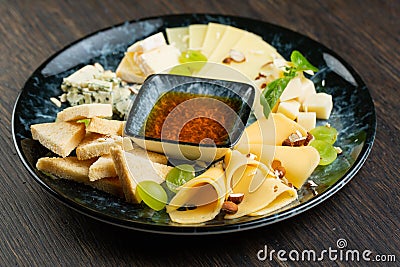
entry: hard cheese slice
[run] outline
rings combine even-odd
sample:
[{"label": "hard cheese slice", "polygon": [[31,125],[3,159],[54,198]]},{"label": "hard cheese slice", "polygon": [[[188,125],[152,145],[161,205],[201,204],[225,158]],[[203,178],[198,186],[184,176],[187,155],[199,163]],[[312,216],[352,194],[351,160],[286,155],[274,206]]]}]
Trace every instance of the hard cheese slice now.
[{"label": "hard cheese slice", "polygon": [[176,47],[177,48],[181,51],[185,51],[188,49],[189,43],[189,28],[187,27],[177,27],[175,28],[167,28],[166,31],[168,42],[170,44]]},{"label": "hard cheese slice", "polygon": [[182,186],[166,208],[172,221],[183,224],[200,223],[211,220],[219,213],[226,196],[227,190],[224,171],[220,163],[217,167],[212,167],[202,174],[186,183]]},{"label": "hard cheese slice", "polygon": [[241,38],[246,32],[246,31],[230,26],[228,26],[225,31],[222,37],[217,45],[214,49],[208,60],[213,62],[222,63],[223,60],[232,48]]},{"label": "hard cheese slice", "polygon": [[209,57],[212,53],[216,46],[217,46],[225,31],[228,26],[226,25],[219,24],[215,23],[209,23],[208,25],[207,32],[206,32],[202,46],[202,53],[207,57]]},{"label": "hard cheese slice", "polygon": [[267,63],[273,60],[274,57],[281,57],[274,47],[273,47],[256,35],[251,33],[247,33],[231,48],[244,54],[245,58],[245,62],[231,62],[229,65],[242,73],[247,76],[250,80],[254,80],[258,75],[262,66]]},{"label": "hard cheese slice", "polygon": [[204,24],[193,24],[188,27],[189,33],[189,49],[192,50],[201,50],[205,35],[207,31],[208,26]]}]

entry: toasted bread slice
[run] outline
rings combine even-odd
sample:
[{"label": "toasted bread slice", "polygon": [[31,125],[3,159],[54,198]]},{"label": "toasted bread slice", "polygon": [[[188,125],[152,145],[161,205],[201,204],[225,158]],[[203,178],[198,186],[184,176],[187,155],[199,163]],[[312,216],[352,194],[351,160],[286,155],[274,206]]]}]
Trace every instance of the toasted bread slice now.
[{"label": "toasted bread slice", "polygon": [[43,157],[38,160],[36,167],[41,171],[55,175],[57,177],[71,180],[79,182],[88,182],[89,180],[88,178],[89,168],[94,161],[94,159],[87,160],[83,161],[77,159],[77,157],[68,157],[64,158],[50,157]]},{"label": "toasted bread slice", "polygon": [[60,158],[52,157],[45,157],[39,159],[36,166],[40,171],[51,174],[59,178],[71,180],[76,182],[83,183],[97,189],[122,198],[124,197],[124,195],[120,181],[118,177],[110,177],[99,180],[93,182],[89,181],[88,175],[90,167],[95,159],[85,160],[83,161],[79,160],[75,157]]},{"label": "toasted bread slice", "polygon": [[51,123],[44,123],[31,125],[31,131],[33,140],[38,140],[41,144],[53,152],[62,157],[66,157],[75,149],[85,136],[85,126],[83,123],[63,122],[55,122]]},{"label": "toasted bread slice", "polygon": [[124,121],[113,120],[98,118],[99,117],[95,117],[91,119],[89,124],[86,129],[89,132],[111,135],[117,135],[122,136],[125,123]]},{"label": "toasted bread slice", "polygon": [[[114,163],[111,155],[103,155],[95,162],[90,166],[89,173],[89,181],[93,181],[107,177],[112,177],[117,176]],[[132,149],[126,152],[143,158],[148,159],[155,163],[166,165],[168,160],[165,155],[160,154],[153,152],[147,151],[138,146],[134,144]]]},{"label": "toasted bread slice", "polygon": [[114,162],[116,171],[121,182],[125,197],[126,201],[133,203],[137,203],[141,201],[140,198],[136,194],[136,187],[138,183],[142,181],[149,180],[154,181],[160,184],[164,181],[166,176],[172,168],[169,166],[151,162],[150,160],[144,158],[124,151],[119,147],[112,147],[110,150],[112,158]]},{"label": "toasted bread slice", "polygon": [[151,160],[152,162],[161,164],[166,165],[168,161],[167,157],[165,155],[150,151],[148,151],[133,143],[132,145],[132,149],[128,150],[129,149],[125,149],[126,152]]},{"label": "toasted bread slice", "polygon": [[110,153],[110,148],[113,146],[119,146],[124,148],[128,150],[132,149],[132,143],[129,138],[119,136],[115,135],[105,135],[94,133],[88,133],[76,149],[76,154],[79,160],[84,160],[92,158],[101,156]]},{"label": "toasted bread slice", "polygon": [[95,181],[103,178],[110,177],[117,177],[117,175],[114,164],[113,160],[109,154],[100,157],[90,166],[89,171],[89,180],[91,181]]},{"label": "toasted bread slice", "polygon": [[115,196],[122,198],[124,198],[124,192],[123,192],[120,180],[118,177],[107,177],[109,178],[105,178],[91,182],[92,181],[85,183],[88,185],[94,188],[108,193]]},{"label": "toasted bread slice", "polygon": [[65,109],[57,114],[57,121],[75,121],[83,119],[98,117],[111,117],[113,113],[112,112],[112,105],[110,104],[104,104],[94,103],[92,104],[85,104],[69,107]]}]

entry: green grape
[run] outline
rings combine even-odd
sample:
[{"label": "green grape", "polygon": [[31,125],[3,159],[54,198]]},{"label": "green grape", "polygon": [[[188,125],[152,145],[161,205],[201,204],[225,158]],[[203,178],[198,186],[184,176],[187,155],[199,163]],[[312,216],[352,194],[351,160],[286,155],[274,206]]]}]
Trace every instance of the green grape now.
[{"label": "green grape", "polygon": [[199,51],[193,50],[183,51],[179,58],[179,62],[182,63],[196,62],[201,61],[206,62],[208,58]]},{"label": "green grape", "polygon": [[138,184],[136,188],[136,193],[141,200],[148,206],[154,210],[158,211],[163,209],[165,206],[168,200],[167,195],[165,191],[162,187],[162,186],[157,183],[153,181],[143,181],[139,183]]},{"label": "green grape", "polygon": [[187,164],[183,164],[175,167],[167,174],[166,178],[166,182],[167,186],[171,191],[176,193],[177,192],[177,188],[182,185],[189,181],[195,177],[195,171],[193,167],[193,166]]},{"label": "green grape", "polygon": [[314,140],[310,142],[310,146],[314,147],[319,153],[320,155],[320,161],[319,165],[328,165],[334,161],[337,157],[337,153],[334,147],[329,143],[325,141],[319,140]]},{"label": "green grape", "polygon": [[171,74],[178,75],[187,76],[191,76],[192,74],[192,70],[185,64],[181,65],[179,65],[175,66],[171,69],[169,73]]},{"label": "green grape", "polygon": [[318,140],[324,141],[330,144],[334,144],[337,138],[337,134],[338,134],[336,129],[332,127],[324,126],[318,126],[313,129],[310,132],[314,137],[317,141]]}]

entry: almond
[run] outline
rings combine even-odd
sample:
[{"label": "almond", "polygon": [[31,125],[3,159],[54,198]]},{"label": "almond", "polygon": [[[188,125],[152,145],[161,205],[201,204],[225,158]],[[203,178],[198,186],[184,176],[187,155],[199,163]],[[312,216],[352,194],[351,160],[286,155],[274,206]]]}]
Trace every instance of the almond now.
[{"label": "almond", "polygon": [[221,211],[225,212],[227,214],[231,214],[229,215],[235,214],[238,210],[238,205],[231,201],[225,201],[222,206]]},{"label": "almond", "polygon": [[237,50],[231,49],[229,53],[231,59],[236,62],[238,63],[246,61],[245,60],[245,56],[242,52]]},{"label": "almond", "polygon": [[228,199],[228,201],[230,201],[238,205],[239,204],[243,201],[244,195],[243,193],[231,193],[233,194],[229,194]]}]

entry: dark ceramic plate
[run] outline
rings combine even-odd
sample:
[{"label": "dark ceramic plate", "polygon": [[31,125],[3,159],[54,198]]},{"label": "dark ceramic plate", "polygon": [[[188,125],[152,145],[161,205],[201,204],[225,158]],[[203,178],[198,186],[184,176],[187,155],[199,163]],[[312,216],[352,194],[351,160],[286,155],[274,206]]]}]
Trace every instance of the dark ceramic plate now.
[{"label": "dark ceramic plate", "polygon": [[[376,120],[373,102],[366,86],[357,73],[337,55],[329,49],[305,36],[287,29],[267,23],[250,19],[230,16],[195,14],[174,15],[129,22],[99,31],[74,43],[52,56],[35,71],[25,84],[15,104],[12,124],[15,146],[23,163],[36,181],[50,193],[67,205],[82,213],[94,218],[123,227],[144,231],[172,234],[212,234],[232,232],[264,226],[286,219],[310,209],[333,195],[354,177],[365,161],[373,144],[376,128]],[[214,22],[232,25],[258,34],[275,47],[285,58],[289,58],[291,51],[295,49],[299,50],[320,70],[313,78],[318,91],[324,91],[333,95],[334,107],[329,123],[339,130],[338,144],[344,151],[334,163],[326,167],[318,167],[310,177],[318,185],[313,192],[303,187],[299,192],[299,202],[290,207],[271,215],[262,217],[245,217],[235,220],[214,220],[201,225],[182,226],[169,222],[168,215],[163,212],[153,212],[142,205],[133,205],[84,185],[60,179],[53,179],[39,172],[35,167],[37,159],[50,152],[31,139],[30,124],[54,121],[56,114],[60,109],[50,102],[49,97],[61,95],[60,86],[62,79],[86,64],[100,63],[107,69],[115,70],[127,47],[134,42],[155,33],[162,31],[167,27],[174,27],[207,22]]]}]

